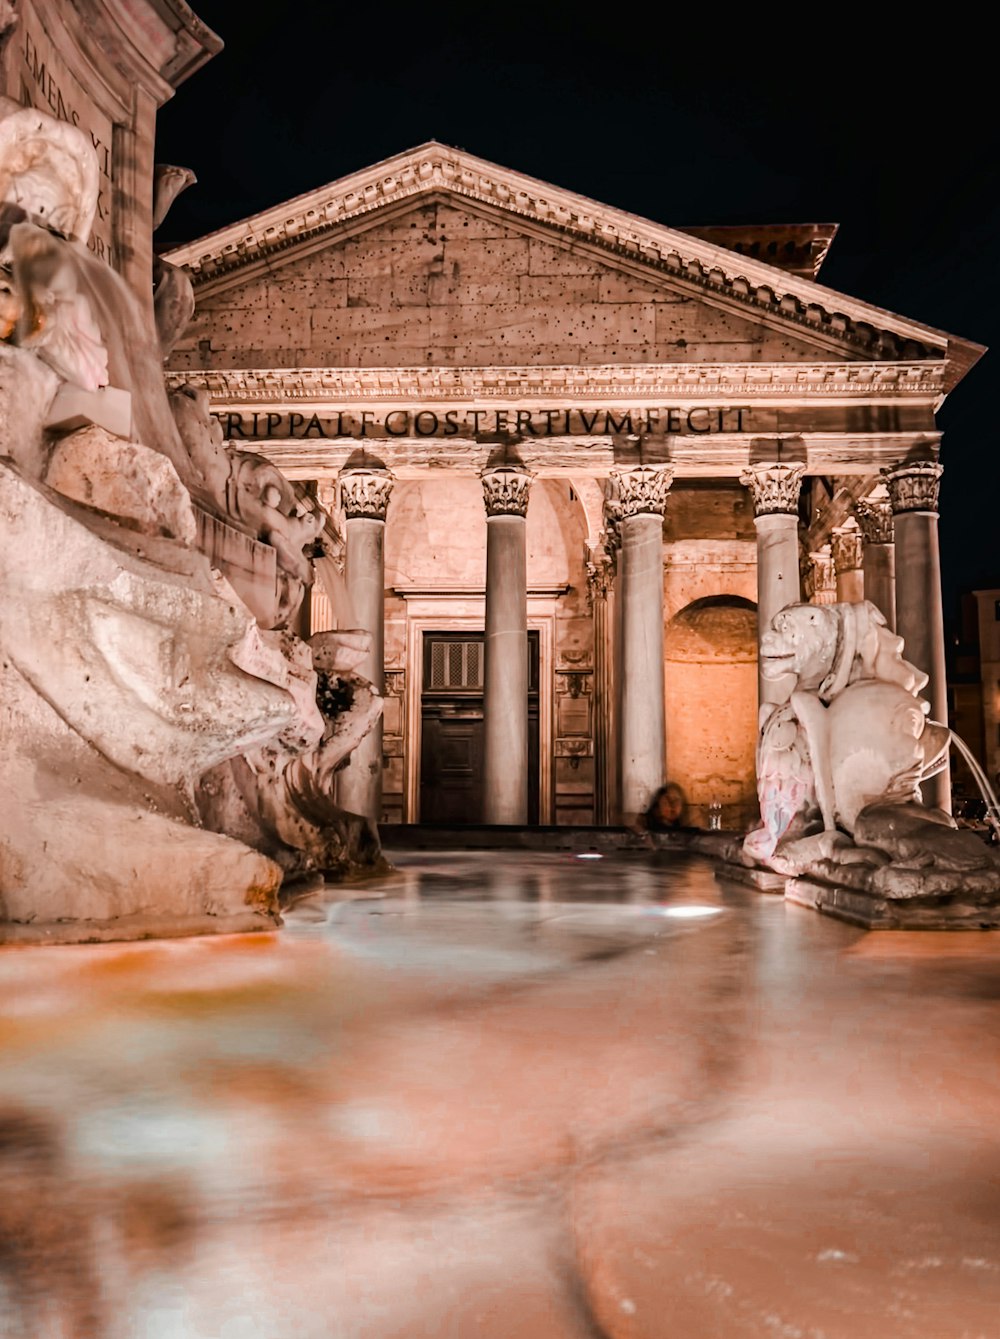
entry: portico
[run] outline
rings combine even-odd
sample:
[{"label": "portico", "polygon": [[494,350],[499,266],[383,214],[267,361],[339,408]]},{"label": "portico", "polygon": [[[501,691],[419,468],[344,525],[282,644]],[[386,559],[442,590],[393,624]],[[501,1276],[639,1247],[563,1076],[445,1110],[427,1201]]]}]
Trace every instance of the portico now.
[{"label": "portico", "polygon": [[[483,799],[467,821],[525,823],[531,810],[541,823],[615,823],[638,812],[665,779],[681,785],[694,823],[716,802],[732,827],[753,817],[757,633],[786,602],[826,596],[808,556],[826,551],[837,598],[871,597],[891,622],[896,605],[909,657],[937,681],[943,624],[914,612],[936,599],[936,498],[916,508],[910,480],[940,469],[935,409],[979,353],[977,347],[820,287],[812,271],[767,265],[711,240],[633,218],[439,145],[428,145],[171,254],[193,272],[199,304],[194,330],[172,357],[171,378],[207,388],[226,434],[326,496],[337,479],[354,616],[385,644],[367,676],[385,682],[383,737],[350,765],[364,776],[363,795],[345,773],[342,803],[378,818],[421,821],[421,774],[476,777]],[[358,449],[385,467],[382,515],[359,511]],[[896,592],[892,549],[906,529],[907,574]],[[428,757],[425,723],[434,716],[438,754]],[[889,493],[897,530],[885,528]]]}]

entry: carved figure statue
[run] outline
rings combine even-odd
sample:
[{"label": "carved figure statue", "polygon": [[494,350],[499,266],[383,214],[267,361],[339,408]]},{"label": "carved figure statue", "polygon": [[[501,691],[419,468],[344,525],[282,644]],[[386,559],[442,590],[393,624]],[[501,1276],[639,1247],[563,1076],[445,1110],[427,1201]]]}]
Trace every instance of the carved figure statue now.
[{"label": "carved figure statue", "polygon": [[276,604],[268,616],[260,615],[269,627],[286,627],[294,617],[314,577],[313,564],[317,542],[329,519],[326,512],[314,501],[307,498],[265,457],[226,445],[220,423],[210,412],[208,393],[185,384],[170,393],[170,404],[181,440],[188,455],[192,493],[206,510],[233,528],[275,549],[277,568]]},{"label": "carved figure statue", "polygon": [[[285,630],[312,578],[311,549],[330,518],[263,458],[227,449],[205,399],[183,393],[168,402],[154,322],[121,278],[84,246],[98,197],[96,158],[86,136],[74,127],[0,98],[0,512],[5,518],[0,548],[0,722],[5,754],[0,776],[0,938],[108,938],[273,927],[279,888],[286,873],[377,862],[378,838],[367,821],[333,810],[329,777],[382,708],[372,686],[350,673],[351,633],[314,648]],[[253,542],[271,582],[262,622],[256,619],[207,537],[215,531]],[[211,824],[199,810],[200,781],[223,767],[251,775],[246,822]]]},{"label": "carved figure statue", "polygon": [[[947,726],[928,719],[929,704],[918,696],[928,677],[903,658],[903,641],[888,628],[884,616],[871,602],[789,606],[777,614],[761,640],[761,674],[768,681],[792,680],[786,702],[763,705],[757,764],[762,826],[746,836],[743,856],[784,873],[798,873],[823,860],[884,864],[902,858],[947,868],[977,868],[992,863],[988,850],[976,839],[956,831],[948,815],[922,806],[920,785],[943,767],[951,739]],[[906,832],[905,853],[899,834]]]}]

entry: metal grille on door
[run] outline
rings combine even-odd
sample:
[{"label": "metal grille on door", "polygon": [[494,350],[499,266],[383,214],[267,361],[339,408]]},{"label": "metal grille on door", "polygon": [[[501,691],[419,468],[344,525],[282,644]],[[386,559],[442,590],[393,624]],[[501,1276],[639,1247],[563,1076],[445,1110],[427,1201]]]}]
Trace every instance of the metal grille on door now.
[{"label": "metal grille on door", "polygon": [[430,649],[430,681],[427,687],[432,691],[463,691],[480,690],[483,684],[482,665],[482,640],[456,641],[433,640]]}]

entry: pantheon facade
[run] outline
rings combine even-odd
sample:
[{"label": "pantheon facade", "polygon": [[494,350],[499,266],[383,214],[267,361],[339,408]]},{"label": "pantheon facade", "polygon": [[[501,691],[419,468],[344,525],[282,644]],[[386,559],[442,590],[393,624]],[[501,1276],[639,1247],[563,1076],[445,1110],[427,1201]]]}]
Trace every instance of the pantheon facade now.
[{"label": "pantheon facade", "polygon": [[[638,813],[664,780],[685,792],[689,821],[704,824],[711,807],[730,828],[753,818],[758,707],[757,637],[780,607],[796,601],[872,600],[905,639],[908,657],[928,672],[933,717],[947,719],[937,522],[941,403],[982,353],[982,347],[821,286],[817,275],[836,228],[825,224],[675,230],[432,142],[171,251],[193,277],[198,313],[168,364],[170,380],[204,387],[228,438],[271,459],[336,513],[352,621],[374,633],[369,676],[385,686],[384,722],[340,777],[343,804],[386,821],[411,823],[610,824]],[[313,631],[338,617],[318,585],[310,609]]]}]

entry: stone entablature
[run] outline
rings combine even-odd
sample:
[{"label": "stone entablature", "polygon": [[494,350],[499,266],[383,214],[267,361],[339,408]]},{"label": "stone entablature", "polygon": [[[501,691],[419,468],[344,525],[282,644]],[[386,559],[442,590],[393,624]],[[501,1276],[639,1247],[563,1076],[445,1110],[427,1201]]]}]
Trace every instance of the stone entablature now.
[{"label": "stone entablature", "polygon": [[275,254],[316,248],[348,231],[351,224],[411,200],[437,196],[490,209],[564,245],[568,243],[612,254],[641,273],[664,275],[679,292],[712,299],[781,326],[798,327],[802,334],[830,348],[842,347],[876,359],[946,357],[953,385],[983,353],[980,347],[838,293],[735,252],[595,202],[432,141],[170,252],[166,260],[188,268],[198,288],[203,288],[244,272],[249,277]]},{"label": "stone entablature", "polygon": [[[805,475],[852,476],[890,466],[914,444],[914,434],[862,435],[816,433],[797,436],[795,441],[805,458]],[[368,438],[368,445],[383,458],[398,478],[418,478],[430,472],[481,473],[496,449],[496,442],[441,437],[416,439]],[[525,466],[536,476],[601,479],[623,461],[621,452],[611,436],[599,435],[593,437],[528,439],[517,442],[517,451]],[[750,464],[751,452],[762,439],[746,434],[742,438],[717,436],[709,443],[702,438],[680,437],[672,440],[668,452],[677,479],[735,480]],[[251,445],[292,479],[321,479],[343,467],[359,445],[356,439],[312,440],[273,440],[251,443],[236,440],[241,447]]]},{"label": "stone entablature", "polygon": [[588,408],[594,396],[621,404],[621,397],[659,398],[667,396],[717,399],[733,394],[745,399],[809,397],[863,399],[872,403],[910,398],[934,405],[945,390],[946,362],[929,360],[915,362],[700,364],[514,367],[354,368],[305,368],[262,370],[221,369],[168,372],[167,379],[172,389],[186,382],[208,391],[215,405],[226,406],[364,401],[397,402],[536,400],[552,403],[556,398],[582,400]]}]

